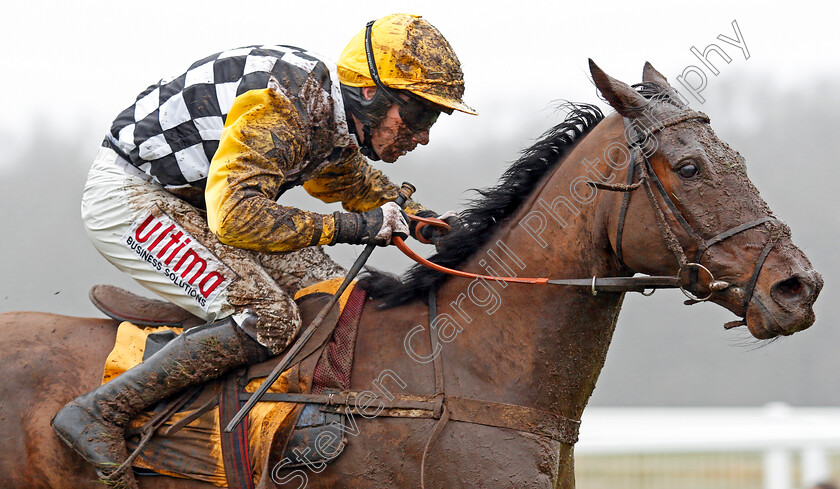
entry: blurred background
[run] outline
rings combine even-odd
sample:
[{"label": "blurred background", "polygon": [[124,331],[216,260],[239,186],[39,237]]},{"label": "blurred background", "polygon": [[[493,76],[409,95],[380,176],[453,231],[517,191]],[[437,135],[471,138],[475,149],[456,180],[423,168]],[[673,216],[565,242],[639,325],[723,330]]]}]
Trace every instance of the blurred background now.
[{"label": "blurred background", "polygon": [[[628,83],[640,82],[643,63],[649,60],[698,109],[710,115],[716,133],[746,157],[750,176],[776,214],[789,223],[795,240],[826,279],[816,307],[817,323],[807,331],[765,345],[752,339],[746,330],[722,330],[733,315],[714,305],[683,306],[679,291],[661,291],[649,299],[632,293],[627,298],[605,366],[590,404],[593,422],[614,413],[641,414],[640,408],[668,408],[667,413],[732,413],[730,420],[767,418],[769,427],[807,408],[824,435],[838,422],[834,408],[840,408],[838,302],[836,245],[840,229],[836,205],[840,143],[840,37],[835,24],[839,8],[836,3],[804,1],[780,7],[764,2],[703,1],[679,8],[668,2],[535,2],[367,1],[363,3],[254,1],[246,2],[129,2],[32,0],[4,6],[3,75],[0,79],[0,311],[37,310],[71,315],[100,316],[87,299],[87,290],[95,283],[111,283],[147,295],[97,254],[85,237],[79,218],[79,200],[88,167],[113,118],[146,87],[165,75],[180,73],[196,59],[232,47],[254,44],[293,44],[336,58],[348,40],[369,20],[397,11],[422,14],[448,38],[461,60],[466,79],[465,101],[481,113],[477,118],[459,114],[441,118],[431,133],[431,142],[393,164],[375,163],[397,183],[408,179],[418,187],[417,200],[439,212],[460,208],[476,194],[468,189],[491,186],[519,153],[564,116],[555,109],[562,100],[596,103],[609,112],[588,76],[587,58],[592,58],[609,74]],[[840,438],[806,439],[736,449],[662,446],[632,453],[587,446],[585,418],[578,464],[578,487],[809,487],[820,480],[840,477],[840,458],[834,453]],[[708,78],[700,104],[676,79],[693,65]],[[369,264],[397,273],[410,264],[394,250],[377,250]],[[715,75],[691,53],[715,43],[732,59],[708,56],[721,74]],[[284,202],[317,211],[335,210],[296,190],[284,196]],[[328,250],[344,266],[350,265],[360,249],[342,245]],[[735,39],[734,20],[750,55],[718,38]],[[674,426],[703,426],[704,420],[675,417]],[[668,415],[642,418],[661,426]],[[620,416],[611,432],[628,427]]]}]

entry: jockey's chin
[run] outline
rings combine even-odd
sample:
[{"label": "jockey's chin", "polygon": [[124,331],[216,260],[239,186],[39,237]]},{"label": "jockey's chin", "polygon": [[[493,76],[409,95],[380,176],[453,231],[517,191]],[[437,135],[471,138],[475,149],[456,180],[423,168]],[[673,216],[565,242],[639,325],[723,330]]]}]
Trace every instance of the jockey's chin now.
[{"label": "jockey's chin", "polygon": [[388,144],[384,144],[378,149],[374,143],[374,148],[382,161],[389,163],[394,163],[399,158],[414,150],[418,145],[418,141],[410,137],[396,138]]},{"label": "jockey's chin", "polygon": [[413,148],[409,150],[400,150],[392,149],[378,153],[382,161],[389,163],[393,163],[402,156],[413,150]]}]

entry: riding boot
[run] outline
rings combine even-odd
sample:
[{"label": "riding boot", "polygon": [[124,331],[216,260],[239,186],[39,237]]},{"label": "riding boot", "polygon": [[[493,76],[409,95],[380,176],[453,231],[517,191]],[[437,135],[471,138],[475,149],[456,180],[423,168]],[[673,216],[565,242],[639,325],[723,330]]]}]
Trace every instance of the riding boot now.
[{"label": "riding boot", "polygon": [[[266,360],[271,356],[268,350],[249,336],[230,318],[188,329],[144,361],[91,392],[77,398],[69,403],[56,414],[51,423],[59,437],[95,467],[99,475],[105,479],[128,458],[125,441],[125,430],[129,421],[141,411],[187,388],[216,378],[234,368]],[[126,488],[137,488],[130,466],[111,482]]]}]

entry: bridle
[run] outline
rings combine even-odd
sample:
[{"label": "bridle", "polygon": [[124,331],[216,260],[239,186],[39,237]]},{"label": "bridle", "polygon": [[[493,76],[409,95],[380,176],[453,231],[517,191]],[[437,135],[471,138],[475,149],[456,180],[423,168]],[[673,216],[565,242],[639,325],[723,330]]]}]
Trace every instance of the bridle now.
[{"label": "bridle", "polygon": [[[667,191],[653,168],[647,155],[641,148],[642,142],[648,139],[662,129],[692,120],[699,120],[708,123],[710,118],[704,113],[688,110],[662,122],[655,127],[640,132],[635,130],[635,125],[630,130],[637,133],[630,145],[631,155],[626,188],[619,216],[616,237],[616,254],[623,267],[627,268],[623,261],[622,248],[622,237],[627,212],[632,196],[632,191],[642,185],[654,211],[659,229],[670,251],[674,254],[679,266],[678,278],[686,269],[689,273],[689,283],[687,287],[679,287],[689,299],[689,304],[710,300],[714,293],[722,291],[731,286],[726,282],[716,280],[712,273],[701,262],[702,258],[711,247],[743,232],[766,224],[771,230],[775,227],[781,228],[783,233],[771,233],[756,261],[745,291],[742,307],[746,315],[746,309],[753,296],[756,284],[764,263],[770,252],[783,234],[789,234],[789,230],[784,222],[770,214],[732,227],[709,238],[705,238],[690,225]],[[694,259],[690,261],[666,218],[661,205],[654,194],[653,186],[670,213],[697,248]],[[701,270],[709,276],[709,293],[704,298],[694,295],[698,289],[698,277]],[[639,174],[639,182],[634,184],[637,169]],[[625,126],[629,127],[631,122],[625,118]]]},{"label": "bridle", "polygon": [[[659,230],[668,248],[675,256],[680,269],[675,276],[600,277],[594,276],[590,279],[566,279],[499,277],[460,271],[438,265],[423,258],[408,247],[400,237],[394,237],[393,241],[400,250],[416,262],[440,272],[463,277],[489,279],[505,282],[545,285],[575,286],[588,288],[594,297],[599,291],[612,292],[623,292],[634,291],[649,295],[659,288],[679,288],[689,299],[686,304],[709,301],[716,292],[720,292],[731,286],[728,282],[717,280],[709,269],[701,264],[702,258],[711,247],[752,228],[764,225],[781,228],[782,233],[771,233],[755,263],[752,274],[745,291],[742,307],[745,315],[747,307],[753,296],[756,284],[766,258],[781,236],[790,233],[784,222],[770,214],[732,227],[709,238],[703,238],[688,222],[661,182],[642,147],[643,143],[661,130],[687,121],[698,120],[708,123],[710,119],[706,114],[689,109],[679,114],[660,122],[655,127],[639,131],[634,125],[630,130],[636,134],[629,140],[630,160],[628,166],[626,184],[611,184],[589,181],[589,185],[603,190],[624,192],[616,233],[616,256],[624,269],[630,270],[623,262],[622,240],[628,208],[634,191],[643,188],[654,212]],[[697,248],[693,261],[689,261],[685,251],[665,215],[666,208]],[[702,298],[695,295],[698,290],[700,270],[709,276],[709,293]],[[408,216],[423,223],[449,228],[446,224],[434,219]],[[683,285],[682,272],[688,272],[689,284]],[[661,205],[654,192],[654,186],[665,206]],[[631,126],[631,122],[625,118],[625,127]]]}]

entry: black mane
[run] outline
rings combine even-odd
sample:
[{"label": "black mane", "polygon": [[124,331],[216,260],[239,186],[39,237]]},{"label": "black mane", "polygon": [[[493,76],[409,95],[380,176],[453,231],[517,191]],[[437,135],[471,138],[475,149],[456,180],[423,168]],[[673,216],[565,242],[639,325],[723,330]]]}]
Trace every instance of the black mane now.
[{"label": "black mane", "polygon": [[[467,209],[458,213],[464,228],[455,230],[445,237],[444,252],[433,255],[429,260],[446,267],[456,268],[464,262],[489,240],[497,224],[507,219],[534,190],[537,185],[547,173],[553,170],[575,144],[605,117],[598,107],[588,104],[568,104],[569,113],[564,121],[546,132],[538,142],[522,152],[521,157],[507,169],[495,187],[477,191],[481,196],[471,201]],[[431,287],[438,287],[448,275],[414,264],[401,279],[392,274],[369,270],[362,275],[360,283],[370,297],[382,299],[385,307],[392,307],[421,298],[425,299]]]}]

